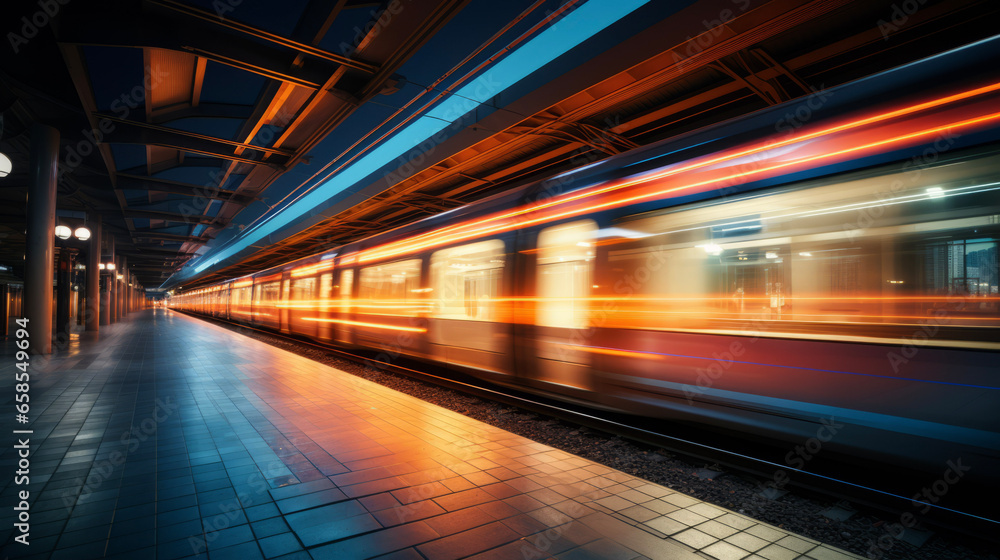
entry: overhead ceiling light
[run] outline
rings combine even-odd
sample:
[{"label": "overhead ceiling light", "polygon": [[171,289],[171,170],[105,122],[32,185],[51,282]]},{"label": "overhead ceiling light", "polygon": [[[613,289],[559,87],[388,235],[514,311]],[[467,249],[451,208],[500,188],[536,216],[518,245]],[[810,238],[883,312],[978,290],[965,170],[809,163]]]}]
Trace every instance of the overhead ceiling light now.
[{"label": "overhead ceiling light", "polygon": [[0,152],[0,178],[5,177],[12,171],[12,162],[10,158],[4,153]]},{"label": "overhead ceiling light", "polygon": [[944,196],[944,190],[940,187],[931,187],[926,190],[929,197],[934,198],[938,198]]},{"label": "overhead ceiling light", "polygon": [[67,226],[63,225],[55,226],[55,233],[56,237],[64,240],[69,238],[72,234],[72,230]]},{"label": "overhead ceiling light", "polygon": [[91,233],[89,229],[85,227],[78,227],[74,232],[75,237],[81,240],[86,241],[91,237]]}]

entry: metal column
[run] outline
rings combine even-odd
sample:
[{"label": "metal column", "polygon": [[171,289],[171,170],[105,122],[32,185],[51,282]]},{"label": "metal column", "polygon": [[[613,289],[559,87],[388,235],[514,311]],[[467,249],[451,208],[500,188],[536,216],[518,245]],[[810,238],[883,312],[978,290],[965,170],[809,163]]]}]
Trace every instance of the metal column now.
[{"label": "metal column", "polygon": [[72,261],[69,248],[60,248],[58,252],[58,267],[56,289],[56,328],[55,340],[61,343],[69,340],[70,326],[71,289]]},{"label": "metal column", "polygon": [[[113,314],[113,288],[114,284],[113,279],[113,271],[107,271],[103,278],[101,298],[101,312],[100,325],[108,325],[114,323]],[[106,243],[108,251],[108,255],[102,255],[102,260],[105,264],[113,262],[114,254],[114,236],[107,232],[106,237]]]},{"label": "metal column", "polygon": [[117,253],[114,260],[115,264],[115,270],[113,275],[115,300],[114,313],[115,321],[118,322],[122,320],[123,314],[122,312],[121,297],[123,293],[121,283],[118,279],[118,275],[121,274],[122,266],[121,257]]},{"label": "metal column", "polygon": [[121,310],[120,315],[123,319],[126,318],[129,312],[129,308],[128,297],[130,292],[128,284],[129,282],[129,276],[127,264],[127,257],[123,256],[121,258],[121,268],[122,280],[120,286],[121,294],[120,298],[121,306]]},{"label": "metal column", "polygon": [[57,176],[58,171],[59,133],[55,128],[35,123],[31,126],[30,153],[30,182],[27,209],[27,222],[25,280],[25,316],[29,320],[28,329],[31,334],[31,349],[33,353],[44,354],[51,353],[52,341],[52,325],[54,238]]},{"label": "metal column", "polygon": [[0,336],[7,336],[10,323],[12,307],[10,300],[10,292],[9,285],[5,284],[0,284],[0,316],[3,320],[3,324],[0,327]]},{"label": "metal column", "polygon": [[102,229],[99,215],[92,212],[89,216],[89,224],[91,231],[91,237],[89,241],[88,258],[86,270],[86,307],[83,311],[86,331],[98,332],[100,321],[100,273],[101,251]]}]

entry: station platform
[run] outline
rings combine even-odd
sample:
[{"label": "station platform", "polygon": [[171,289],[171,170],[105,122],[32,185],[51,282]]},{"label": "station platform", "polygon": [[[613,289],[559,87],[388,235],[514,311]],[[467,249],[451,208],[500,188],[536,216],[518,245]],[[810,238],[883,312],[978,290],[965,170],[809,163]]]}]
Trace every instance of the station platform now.
[{"label": "station platform", "polygon": [[[49,357],[32,359],[30,423],[12,429],[30,429],[30,545],[15,543],[9,506],[22,486],[14,486],[15,450],[7,445],[0,456],[3,472],[3,557],[83,560],[88,558],[331,559],[587,559],[844,560],[855,556],[491,426],[192,317],[164,309],[148,309],[102,331],[99,341],[86,339]],[[0,368],[0,403],[14,417],[13,346],[8,341]]]}]

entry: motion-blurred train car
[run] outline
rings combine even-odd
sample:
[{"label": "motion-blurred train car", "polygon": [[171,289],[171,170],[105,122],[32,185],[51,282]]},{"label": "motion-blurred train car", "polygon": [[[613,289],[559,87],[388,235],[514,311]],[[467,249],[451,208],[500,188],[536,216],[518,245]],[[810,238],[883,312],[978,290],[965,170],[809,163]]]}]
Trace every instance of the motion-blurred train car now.
[{"label": "motion-blurred train car", "polygon": [[826,448],[865,458],[935,470],[959,455],[994,481],[1000,465],[1000,391],[996,376],[1000,345],[1000,302],[997,252],[1000,233],[1000,75],[983,61],[1000,59],[1000,39],[993,39],[738,119],[649,146],[428,219],[280,267],[173,297],[171,306],[306,336],[332,344],[370,348],[449,365],[493,381],[629,412],[742,431],[764,438],[801,442],[832,423],[840,426]]}]

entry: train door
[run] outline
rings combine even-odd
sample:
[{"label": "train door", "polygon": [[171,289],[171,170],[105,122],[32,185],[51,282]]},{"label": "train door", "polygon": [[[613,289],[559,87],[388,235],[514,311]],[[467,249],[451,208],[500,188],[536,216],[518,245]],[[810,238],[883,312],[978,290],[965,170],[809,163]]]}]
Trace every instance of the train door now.
[{"label": "train door", "polygon": [[428,336],[431,354],[436,358],[457,365],[506,374],[512,373],[511,354],[512,341],[511,325],[504,312],[505,304],[501,299],[506,256],[505,243],[498,238],[440,250],[432,254],[430,267],[432,308]]},{"label": "train door", "polygon": [[591,354],[587,351],[589,333],[593,332],[589,318],[595,252],[594,241],[597,225],[593,220],[581,220],[549,227],[539,232],[537,244],[535,278],[535,315],[534,338],[535,374],[539,380],[580,389],[591,389]]},{"label": "train door", "polygon": [[294,333],[310,337],[317,337],[319,321],[315,320],[321,318],[318,314],[322,315],[320,307],[317,303],[318,276],[296,276],[295,271],[292,274],[290,295],[284,303],[283,309],[285,310],[288,321],[284,325],[287,330]]},{"label": "train door", "polygon": [[353,344],[352,327],[344,321],[350,321],[352,317],[352,294],[354,279],[354,269],[345,269],[340,271],[339,276],[339,281],[336,287],[338,299],[334,314],[336,319],[334,333],[335,341],[345,344]]}]

